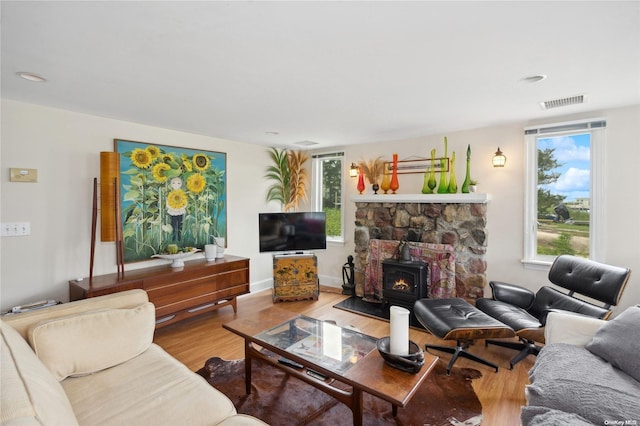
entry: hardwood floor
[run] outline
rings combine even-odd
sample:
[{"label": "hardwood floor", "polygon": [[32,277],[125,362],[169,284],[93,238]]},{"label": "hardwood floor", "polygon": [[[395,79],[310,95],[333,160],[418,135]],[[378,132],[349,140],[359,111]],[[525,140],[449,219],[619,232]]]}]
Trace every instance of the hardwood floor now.
[{"label": "hardwood floor", "polygon": [[[234,314],[231,307],[225,308],[180,322],[157,330],[154,341],[195,372],[202,367],[208,358],[218,356],[227,359],[236,359],[243,358],[243,339],[222,328],[222,324],[238,317],[242,317],[242,313],[276,307],[322,319],[333,319],[340,325],[351,325],[372,336],[381,337],[389,335],[389,324],[385,321],[374,319],[333,308],[332,306],[347,297],[337,293],[322,291],[318,301],[288,302],[273,304],[270,291],[265,291],[238,298],[238,313]],[[536,358],[531,356],[517,364],[513,370],[509,370],[509,360],[515,355],[515,351],[491,345],[485,347],[484,341],[478,341],[469,349],[474,353],[495,363],[501,367],[497,373],[488,367],[465,359],[459,359],[455,365],[477,369],[482,373],[482,377],[473,381],[473,386],[483,406],[483,424],[494,426],[508,426],[520,424],[520,407],[525,404],[524,389],[528,381],[528,372]],[[410,339],[422,346],[427,342],[441,344],[453,344],[453,342],[444,342],[424,331],[411,328]],[[440,356],[448,361],[450,354],[434,351],[433,354]]]}]

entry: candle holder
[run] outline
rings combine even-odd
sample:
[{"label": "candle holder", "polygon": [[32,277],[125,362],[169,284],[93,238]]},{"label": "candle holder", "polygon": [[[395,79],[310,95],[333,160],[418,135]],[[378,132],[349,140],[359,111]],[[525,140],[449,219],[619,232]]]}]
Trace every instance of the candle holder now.
[{"label": "candle holder", "polygon": [[400,370],[413,374],[415,374],[419,372],[424,364],[424,354],[421,348],[414,341],[409,341],[409,353],[406,355],[399,355],[391,353],[390,348],[390,337],[389,336],[378,339],[377,344],[377,349],[387,365]]}]

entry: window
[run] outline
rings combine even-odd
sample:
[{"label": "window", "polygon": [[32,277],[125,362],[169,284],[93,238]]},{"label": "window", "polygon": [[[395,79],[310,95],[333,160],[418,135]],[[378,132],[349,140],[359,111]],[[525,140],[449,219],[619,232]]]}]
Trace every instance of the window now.
[{"label": "window", "polygon": [[525,204],[525,264],[548,265],[557,255],[570,254],[597,260],[602,258],[601,250],[603,215],[604,199],[602,170],[604,151],[606,123],[603,119],[558,124],[550,126],[525,129],[527,174]]},{"label": "window", "polygon": [[343,153],[339,152],[312,156],[312,167],[313,179],[312,177],[313,191],[313,195],[312,206],[315,211],[323,211],[326,213],[327,225],[327,241],[344,242],[344,219],[342,199],[343,189]]}]

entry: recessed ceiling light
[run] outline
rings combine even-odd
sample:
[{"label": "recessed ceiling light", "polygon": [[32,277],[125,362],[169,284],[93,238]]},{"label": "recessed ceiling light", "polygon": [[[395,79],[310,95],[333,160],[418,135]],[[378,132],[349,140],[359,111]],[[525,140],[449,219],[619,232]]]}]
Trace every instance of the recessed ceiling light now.
[{"label": "recessed ceiling light", "polygon": [[27,72],[17,72],[16,74],[20,77],[27,80],[34,82],[45,82],[48,80],[47,79],[43,77],[33,73]]},{"label": "recessed ceiling light", "polygon": [[547,77],[547,75],[541,74],[537,74],[539,75],[534,75],[528,76],[523,78],[522,81],[530,83],[536,83],[545,80]]}]

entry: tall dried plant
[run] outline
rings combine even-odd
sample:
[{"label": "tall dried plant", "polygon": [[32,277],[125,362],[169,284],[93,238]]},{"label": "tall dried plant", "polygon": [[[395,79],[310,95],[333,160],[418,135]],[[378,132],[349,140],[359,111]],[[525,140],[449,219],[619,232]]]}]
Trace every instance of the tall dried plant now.
[{"label": "tall dried plant", "polygon": [[384,171],[384,161],[381,156],[371,160],[364,160],[359,163],[359,167],[361,168],[365,178],[367,179],[370,184],[376,184],[382,175]]},{"label": "tall dried plant", "polygon": [[284,205],[284,211],[293,210],[295,211],[299,206],[299,202],[307,198],[307,192],[308,174],[304,164],[309,158],[307,154],[300,150],[296,151],[288,151],[288,163],[290,174],[290,180],[289,185],[290,189],[288,202]]},{"label": "tall dried plant", "polygon": [[307,195],[307,191],[308,173],[303,164],[308,160],[308,155],[301,151],[289,151],[285,149],[270,148],[269,155],[273,163],[266,171],[265,178],[274,182],[268,187],[266,200],[279,202],[283,211],[293,210],[297,209],[300,201],[306,199]]}]

